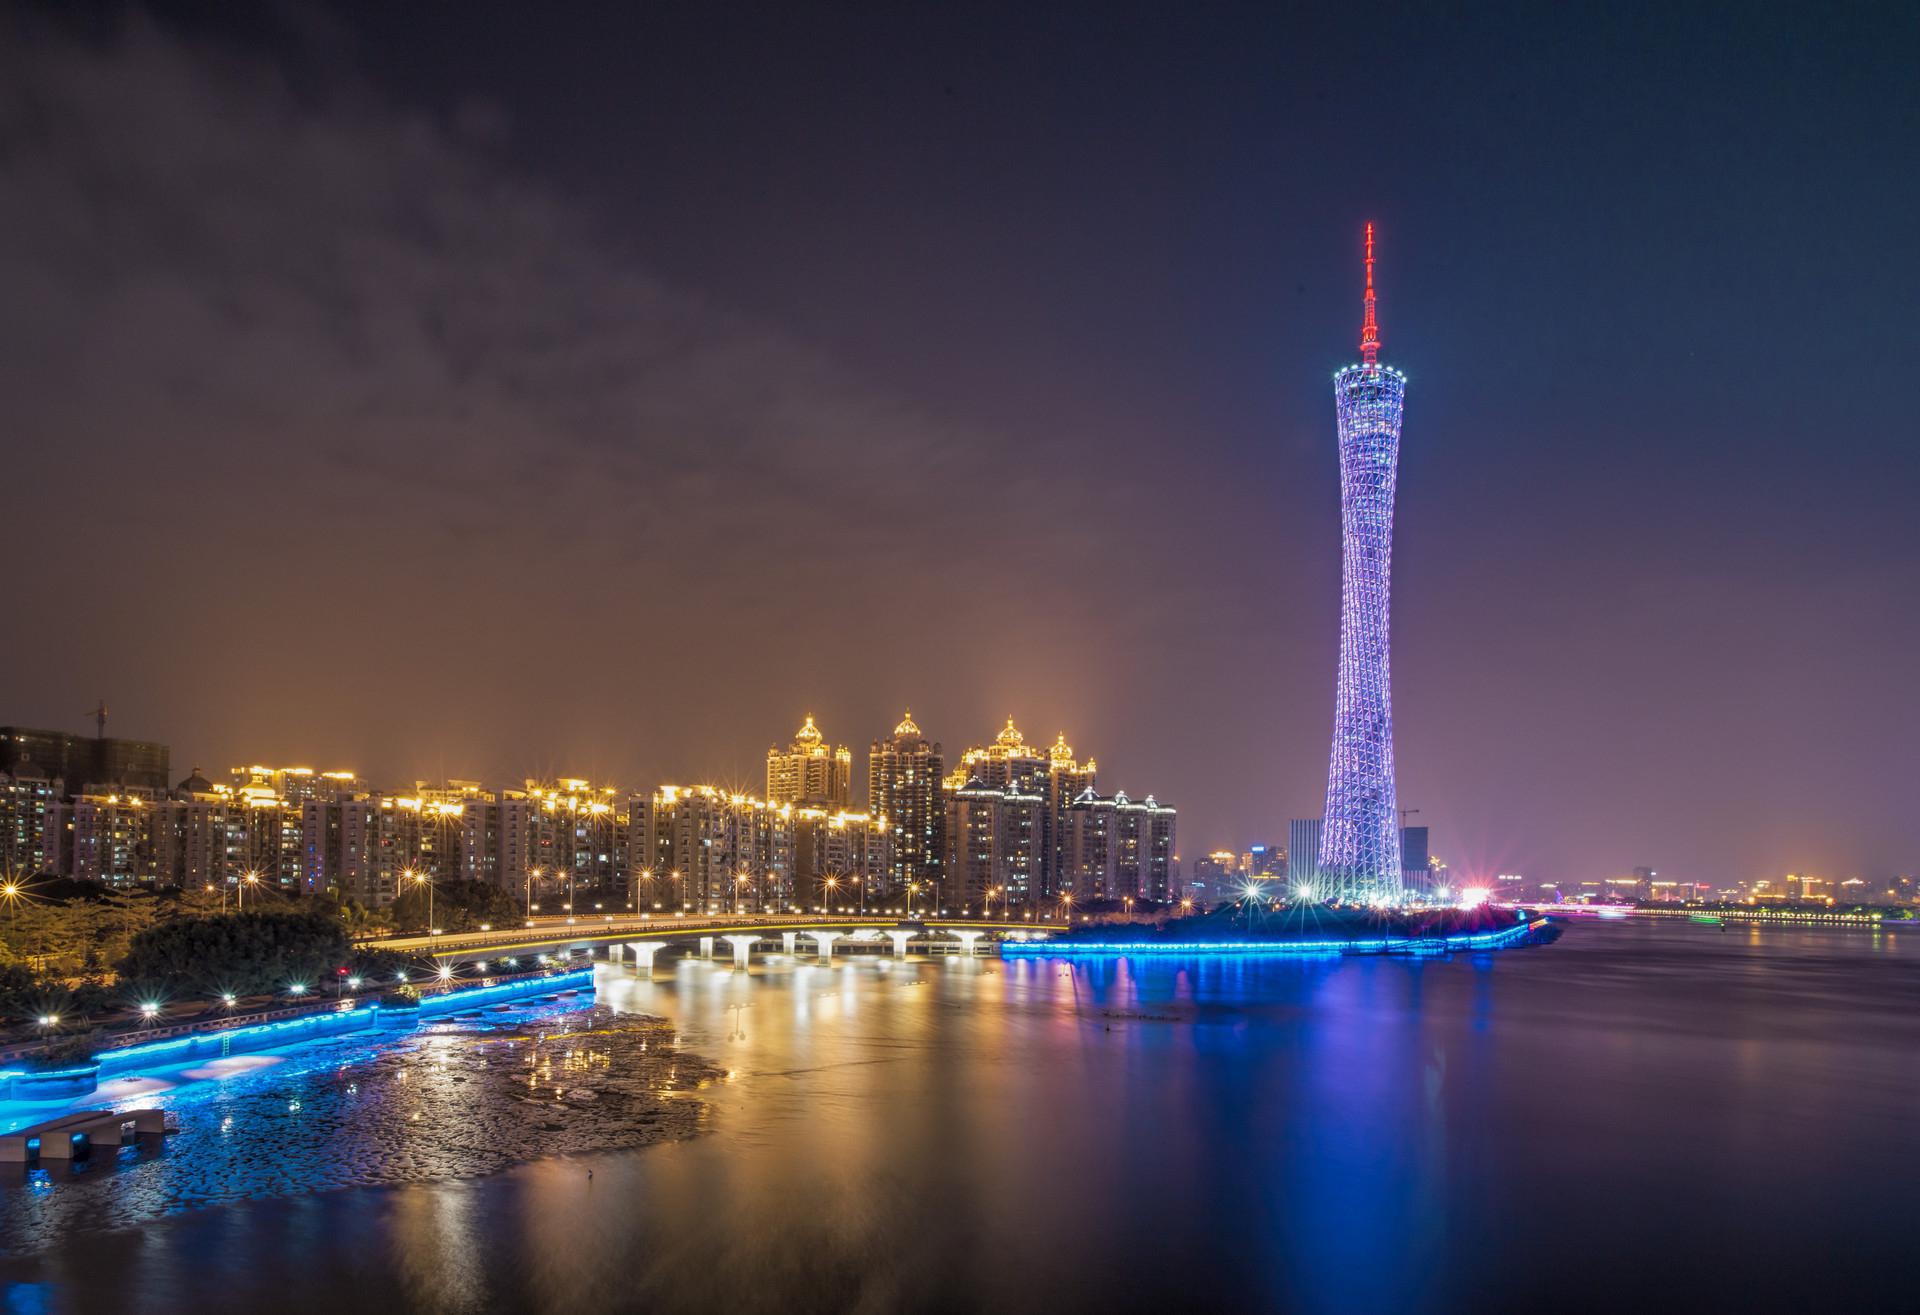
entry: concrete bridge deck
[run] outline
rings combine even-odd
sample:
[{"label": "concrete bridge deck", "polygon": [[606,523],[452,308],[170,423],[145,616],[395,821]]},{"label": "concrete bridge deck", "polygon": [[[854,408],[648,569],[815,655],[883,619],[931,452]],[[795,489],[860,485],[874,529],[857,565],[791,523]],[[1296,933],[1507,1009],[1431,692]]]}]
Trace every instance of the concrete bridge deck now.
[{"label": "concrete bridge deck", "polygon": [[562,950],[637,943],[662,945],[750,935],[760,939],[778,935],[791,948],[789,937],[824,933],[842,937],[869,930],[886,936],[907,931],[916,939],[977,933],[981,940],[1064,930],[1065,923],[1048,919],[906,918],[893,914],[857,915],[749,914],[737,916],[689,917],[628,917],[568,922],[562,919],[536,920],[535,925],[452,935],[392,937],[364,942],[373,947],[426,955],[445,963],[459,963]]},{"label": "concrete bridge deck", "polygon": [[164,1113],[156,1107],[115,1112],[109,1109],[78,1111],[0,1137],[0,1162],[23,1163],[37,1156],[41,1161],[72,1159],[81,1151],[95,1145],[122,1146],[142,1136],[160,1136],[165,1134]]}]

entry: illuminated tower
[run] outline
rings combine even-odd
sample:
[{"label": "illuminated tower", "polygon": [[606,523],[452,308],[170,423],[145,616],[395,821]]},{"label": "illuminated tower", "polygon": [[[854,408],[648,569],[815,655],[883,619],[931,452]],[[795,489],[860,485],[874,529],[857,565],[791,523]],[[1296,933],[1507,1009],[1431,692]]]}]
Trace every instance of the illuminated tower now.
[{"label": "illuminated tower", "polygon": [[1395,792],[1390,667],[1390,605],[1391,546],[1398,451],[1406,376],[1377,362],[1379,343],[1375,313],[1373,228],[1366,225],[1364,316],[1360,363],[1342,368],[1335,377],[1342,492],[1343,552],[1341,629],[1336,706],[1324,818],[1319,851],[1319,896],[1366,902],[1396,899],[1401,891],[1401,842]]}]

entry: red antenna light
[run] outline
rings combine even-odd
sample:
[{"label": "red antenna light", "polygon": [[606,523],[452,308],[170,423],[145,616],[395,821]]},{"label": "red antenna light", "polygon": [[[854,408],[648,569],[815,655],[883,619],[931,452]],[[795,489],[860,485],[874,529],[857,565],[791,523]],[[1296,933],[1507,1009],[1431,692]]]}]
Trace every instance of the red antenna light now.
[{"label": "red antenna light", "polygon": [[1365,273],[1364,318],[1360,350],[1366,365],[1373,366],[1377,364],[1377,355],[1379,348],[1379,338],[1376,317],[1376,303],[1373,279],[1374,259],[1374,241],[1373,224],[1368,222],[1365,232]]}]

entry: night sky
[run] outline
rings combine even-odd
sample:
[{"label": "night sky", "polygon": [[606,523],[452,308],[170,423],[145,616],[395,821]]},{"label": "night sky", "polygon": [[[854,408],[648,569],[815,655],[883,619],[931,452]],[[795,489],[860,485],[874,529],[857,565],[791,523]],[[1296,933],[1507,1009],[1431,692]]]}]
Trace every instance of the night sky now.
[{"label": "night sky", "polygon": [[0,720],[81,730],[104,695],[114,733],[169,741],[180,774],[256,760],[354,768],[383,781],[548,774],[761,785],[763,752],[809,712],[858,754],[907,707],[954,754],[1004,719],[1099,757],[1102,785],[1177,803],[1183,856],[1271,839],[1322,805],[1337,639],[1339,520],[1331,372],[1357,355],[1360,225],[1379,225],[1383,359],[1410,375],[1394,567],[1399,792],[1455,871],[1583,880],[1643,865],[1714,883],[1800,871],[1876,877],[1920,868],[1920,461],[1912,367],[1920,299],[1920,10],[1912,6],[1440,6],[1128,5],[646,5],[44,6],[0,21],[0,386],[8,536]]}]

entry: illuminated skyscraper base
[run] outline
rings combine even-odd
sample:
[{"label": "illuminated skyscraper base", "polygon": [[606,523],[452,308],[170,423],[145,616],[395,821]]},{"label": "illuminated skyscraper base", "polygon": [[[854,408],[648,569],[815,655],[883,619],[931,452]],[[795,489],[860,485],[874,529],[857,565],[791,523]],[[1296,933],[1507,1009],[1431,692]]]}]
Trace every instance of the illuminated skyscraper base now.
[{"label": "illuminated skyscraper base", "polygon": [[1390,612],[1391,550],[1398,454],[1406,376],[1377,362],[1378,341],[1374,315],[1372,228],[1367,226],[1367,282],[1361,364],[1345,367],[1335,377],[1342,492],[1343,548],[1341,634],[1335,716],[1324,818],[1319,847],[1318,897],[1364,903],[1398,902],[1401,892],[1401,841],[1396,801],[1391,703]]}]

